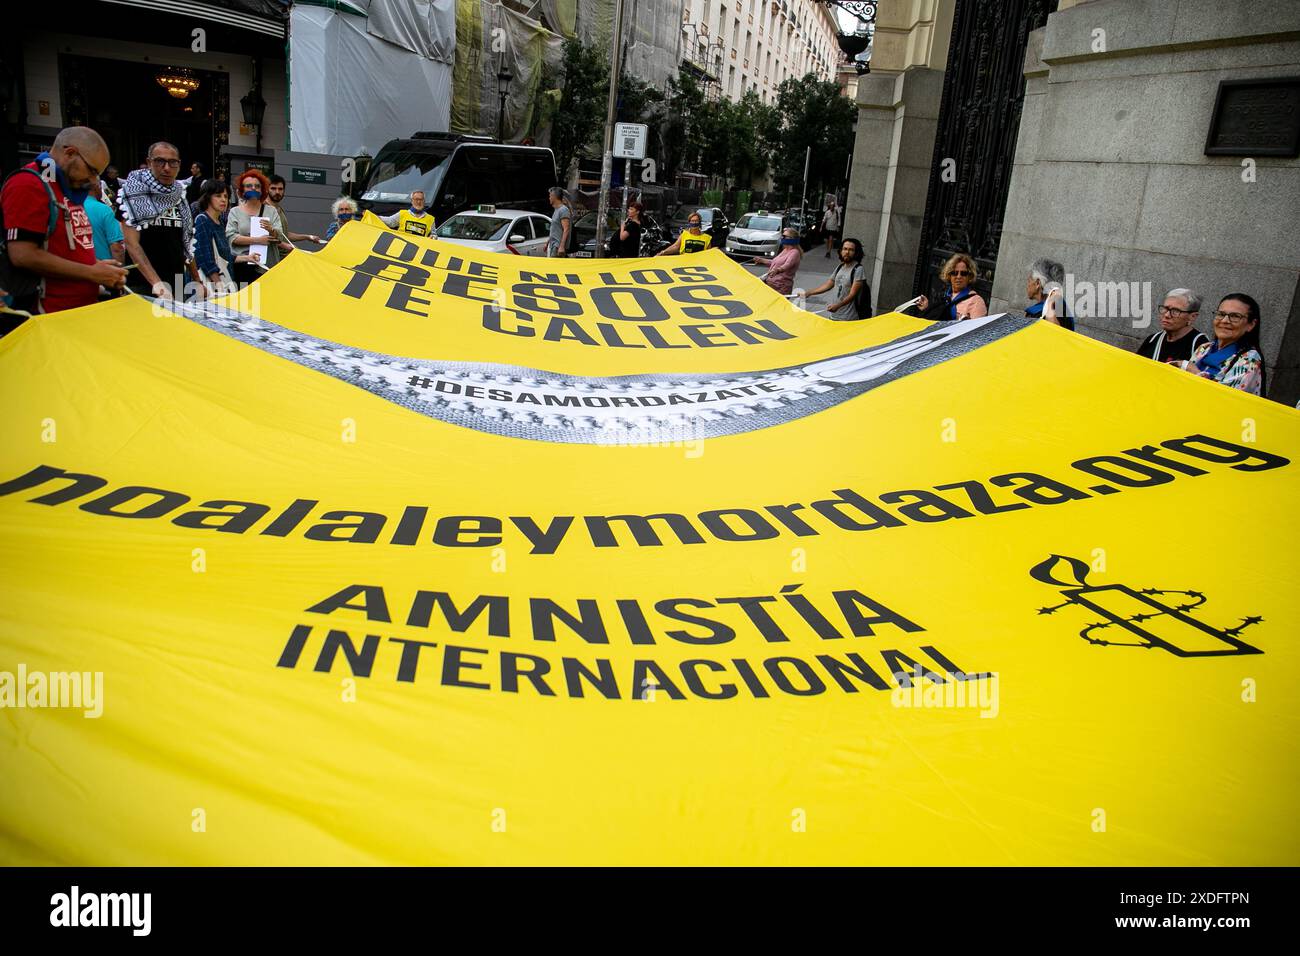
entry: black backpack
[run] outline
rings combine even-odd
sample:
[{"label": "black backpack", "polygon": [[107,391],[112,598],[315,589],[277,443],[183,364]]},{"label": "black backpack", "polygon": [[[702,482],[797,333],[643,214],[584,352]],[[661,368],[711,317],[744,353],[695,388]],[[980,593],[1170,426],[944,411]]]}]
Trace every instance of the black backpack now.
[{"label": "black backpack", "polygon": [[[866,276],[865,267],[863,267],[863,278],[860,290],[855,300],[855,307],[859,318],[868,318],[875,315],[872,304],[872,291]],[[861,263],[857,263],[860,268]]]},{"label": "black backpack", "polygon": [[[32,271],[15,267],[9,259],[2,207],[0,207],[0,289],[4,289],[13,298],[15,307],[29,311],[27,306],[39,301],[44,279]],[[0,186],[0,191],[16,176],[24,173],[37,176],[46,192],[48,203],[48,218],[43,249],[57,227],[59,208],[52,189],[49,184],[39,171],[24,166],[12,172]]]},{"label": "black backpack", "polygon": [[[850,275],[856,270],[861,270],[862,274],[861,286],[854,302],[857,315],[859,319],[865,319],[873,316],[871,288],[867,280],[865,268],[861,262],[855,262],[851,270]],[[837,266],[836,272],[844,266]]]}]

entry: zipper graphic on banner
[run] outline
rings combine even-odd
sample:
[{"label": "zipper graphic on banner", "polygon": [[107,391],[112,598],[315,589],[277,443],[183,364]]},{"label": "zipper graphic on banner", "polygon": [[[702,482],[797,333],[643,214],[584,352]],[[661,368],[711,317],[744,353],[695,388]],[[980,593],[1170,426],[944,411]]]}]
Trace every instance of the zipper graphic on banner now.
[{"label": "zipper graphic on banner", "polygon": [[493,363],[430,360],[376,353],[295,331],[260,318],[208,302],[166,305],[174,313],[269,353],[355,385],[427,417],[495,434],[555,442],[607,445],[661,443],[737,434],[780,424],[829,408],[875,387],[965,353],[1026,327],[1030,321],[1003,315],[936,325],[887,343],[809,363],[763,371],[722,373],[646,373],[618,376],[585,376]]}]

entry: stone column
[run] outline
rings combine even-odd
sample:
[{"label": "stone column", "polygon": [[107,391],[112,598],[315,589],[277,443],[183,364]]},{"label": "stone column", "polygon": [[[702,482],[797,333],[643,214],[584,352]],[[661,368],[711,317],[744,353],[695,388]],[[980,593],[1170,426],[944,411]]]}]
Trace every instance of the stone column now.
[{"label": "stone column", "polygon": [[895,76],[866,75],[859,80],[857,102],[859,113],[843,236],[862,240],[866,265],[878,311],[887,311],[910,297],[926,201],[943,84],[943,71],[919,67],[907,69]]}]

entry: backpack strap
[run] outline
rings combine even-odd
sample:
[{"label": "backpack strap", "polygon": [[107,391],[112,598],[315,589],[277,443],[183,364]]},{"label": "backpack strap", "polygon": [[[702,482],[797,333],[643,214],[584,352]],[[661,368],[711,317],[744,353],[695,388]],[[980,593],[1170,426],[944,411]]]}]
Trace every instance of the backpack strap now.
[{"label": "backpack strap", "polygon": [[[37,170],[24,166],[10,173],[0,185],[0,192],[10,180],[22,173],[26,173],[36,176],[41,183],[46,192],[48,208],[48,219],[45,234],[45,239],[47,243],[57,227],[59,208],[52,189],[43,175]],[[0,242],[3,242],[3,212],[0,208]]]}]

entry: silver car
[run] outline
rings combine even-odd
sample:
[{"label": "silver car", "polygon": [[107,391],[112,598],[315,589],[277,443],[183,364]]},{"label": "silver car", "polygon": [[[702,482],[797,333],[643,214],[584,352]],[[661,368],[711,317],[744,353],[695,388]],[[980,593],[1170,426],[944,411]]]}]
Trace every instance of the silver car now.
[{"label": "silver car", "polygon": [[726,251],[729,255],[745,258],[756,256],[774,256],[780,249],[781,234],[785,223],[784,218],[778,213],[771,213],[765,210],[744,214],[732,229],[727,240]]}]

